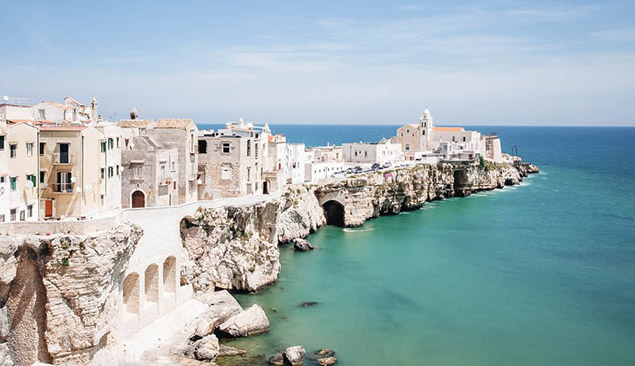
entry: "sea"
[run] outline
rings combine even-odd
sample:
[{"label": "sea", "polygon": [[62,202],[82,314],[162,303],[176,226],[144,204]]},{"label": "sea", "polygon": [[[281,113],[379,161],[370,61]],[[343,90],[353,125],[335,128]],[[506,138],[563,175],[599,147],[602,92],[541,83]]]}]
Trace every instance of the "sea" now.
[{"label": "sea", "polygon": [[[635,365],[635,128],[465,126],[485,132],[498,132],[505,152],[517,151],[525,160],[537,164],[542,171],[517,186],[424,204],[420,210],[374,219],[357,228],[325,227],[307,238],[318,248],[311,252],[295,252],[290,245],[281,247],[282,272],[276,284],[255,294],[236,294],[241,305],[261,304],[271,321],[271,330],[266,334],[227,343],[248,350],[250,356],[219,359],[221,365],[265,365],[267,357],[289,346],[303,345],[309,355],[322,348],[333,349],[340,365]],[[289,141],[315,145],[358,141],[375,141],[394,134],[397,126],[299,125],[271,125],[272,131],[286,135]]]}]

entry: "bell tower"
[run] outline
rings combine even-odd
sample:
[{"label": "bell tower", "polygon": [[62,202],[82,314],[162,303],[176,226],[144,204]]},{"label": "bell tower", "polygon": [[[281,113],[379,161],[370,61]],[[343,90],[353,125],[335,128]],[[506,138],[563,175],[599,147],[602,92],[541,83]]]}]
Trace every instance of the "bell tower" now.
[{"label": "bell tower", "polygon": [[429,143],[431,136],[433,125],[433,119],[427,107],[422,114],[420,118],[420,123],[418,128],[419,132],[419,150],[422,151],[428,150]]}]

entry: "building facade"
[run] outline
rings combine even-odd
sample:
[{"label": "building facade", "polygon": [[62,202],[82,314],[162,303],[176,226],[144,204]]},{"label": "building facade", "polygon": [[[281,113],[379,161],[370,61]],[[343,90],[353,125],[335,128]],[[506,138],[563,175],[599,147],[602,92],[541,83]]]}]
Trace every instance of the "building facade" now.
[{"label": "building facade", "polygon": [[396,163],[404,159],[404,154],[400,143],[392,143],[390,140],[384,139],[377,143],[345,143],[342,145],[343,157],[345,162],[365,164],[370,164],[377,163],[381,164],[392,163]]}]

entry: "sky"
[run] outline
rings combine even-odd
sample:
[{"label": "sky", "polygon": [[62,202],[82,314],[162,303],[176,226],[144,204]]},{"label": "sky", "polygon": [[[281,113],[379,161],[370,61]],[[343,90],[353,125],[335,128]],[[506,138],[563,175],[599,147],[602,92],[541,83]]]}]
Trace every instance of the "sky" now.
[{"label": "sky", "polygon": [[512,0],[452,1],[273,1],[20,1],[1,0],[3,26],[0,53],[0,95],[30,98],[32,102],[61,100],[68,95],[87,103],[96,96],[102,116],[115,120],[126,117],[134,106],[142,118],[176,117],[193,118],[198,123],[223,123],[241,118],[255,123],[288,124],[397,124],[417,122],[422,111],[428,106],[437,124],[486,125],[635,125],[635,1],[516,1]]}]

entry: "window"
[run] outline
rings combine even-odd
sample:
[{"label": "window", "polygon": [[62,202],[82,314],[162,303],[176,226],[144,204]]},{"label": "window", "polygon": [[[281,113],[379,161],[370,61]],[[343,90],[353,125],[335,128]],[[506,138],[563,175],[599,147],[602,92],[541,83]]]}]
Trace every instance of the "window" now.
[{"label": "window", "polygon": [[39,114],[39,118],[42,119],[46,119],[46,116],[45,109],[39,109],[38,112]]},{"label": "window", "polygon": [[0,214],[0,222],[5,222],[5,216],[4,214]]},{"label": "window", "polygon": [[17,189],[17,177],[10,177],[10,190],[12,191],[16,191]]},{"label": "window", "polygon": [[254,144],[255,152],[255,157],[258,158],[258,154],[259,150],[258,147],[259,149],[259,144],[257,143]]},{"label": "window", "polygon": [[39,153],[40,155],[44,155],[45,149],[45,147],[46,143],[42,142],[40,142],[39,147]]},{"label": "window", "polygon": [[423,130],[422,133],[422,135],[425,135],[425,132],[427,131]]},{"label": "window", "polygon": [[463,140],[463,142],[466,142],[466,138],[464,135]]},{"label": "window", "polygon": [[133,173],[133,178],[136,179],[142,179],[142,168],[143,166],[139,164],[135,164],[137,165],[133,165],[132,169]]},{"label": "window", "polygon": [[251,155],[251,141],[248,140],[247,143],[247,150],[246,155],[249,156]]},{"label": "window", "polygon": [[166,166],[162,164],[160,167],[160,179],[161,181],[165,181],[166,171]]},{"label": "window", "polygon": [[230,152],[230,143],[228,142],[223,142],[222,145],[222,153],[225,154],[229,154]]},{"label": "window", "polygon": [[113,149],[114,145],[114,140],[112,138],[108,138],[108,148],[109,150]]},{"label": "window", "polygon": [[32,218],[33,216],[33,205],[28,205],[27,208],[27,217]]},{"label": "window", "polygon": [[207,141],[203,140],[199,140],[198,143],[198,153],[201,154],[206,154],[207,148]]},{"label": "window", "polygon": [[127,137],[125,140],[124,138],[124,142],[126,149],[129,145],[129,140]]},{"label": "window", "polygon": [[102,168],[100,169],[101,177],[102,180],[105,179],[105,168]]},{"label": "window", "polygon": [[108,168],[108,176],[109,178],[113,177],[114,173],[113,167],[111,166],[109,167]]},{"label": "window", "polygon": [[65,192],[72,193],[72,191],[71,172],[59,171],[61,172],[57,172],[57,178],[56,191],[59,192]]},{"label": "window", "polygon": [[27,182],[30,181],[32,182],[34,188],[35,186],[36,188],[36,176],[33,174],[27,174],[26,176]]},{"label": "window", "polygon": [[171,171],[174,172],[176,171],[176,163],[177,162],[173,161],[171,163]]},{"label": "window", "polygon": [[455,142],[456,141],[456,137],[454,136],[452,136],[452,141]]},{"label": "window", "polygon": [[33,155],[33,143],[26,143],[27,156],[30,157]]},{"label": "window", "polygon": [[4,150],[5,142],[5,137],[4,135],[0,135],[0,151]]},{"label": "window", "polygon": [[11,209],[10,212],[10,221],[16,221],[16,216],[17,210],[15,209]]},{"label": "window", "polygon": [[17,144],[10,144],[10,158],[15,158],[17,155]]},{"label": "window", "polygon": [[119,170],[119,165],[116,165],[116,174],[118,177],[120,173]]},{"label": "window", "polygon": [[44,183],[45,181],[46,171],[40,171],[40,183]]},{"label": "window", "polygon": [[118,136],[116,139],[116,147],[119,148],[120,148],[120,139]]}]

